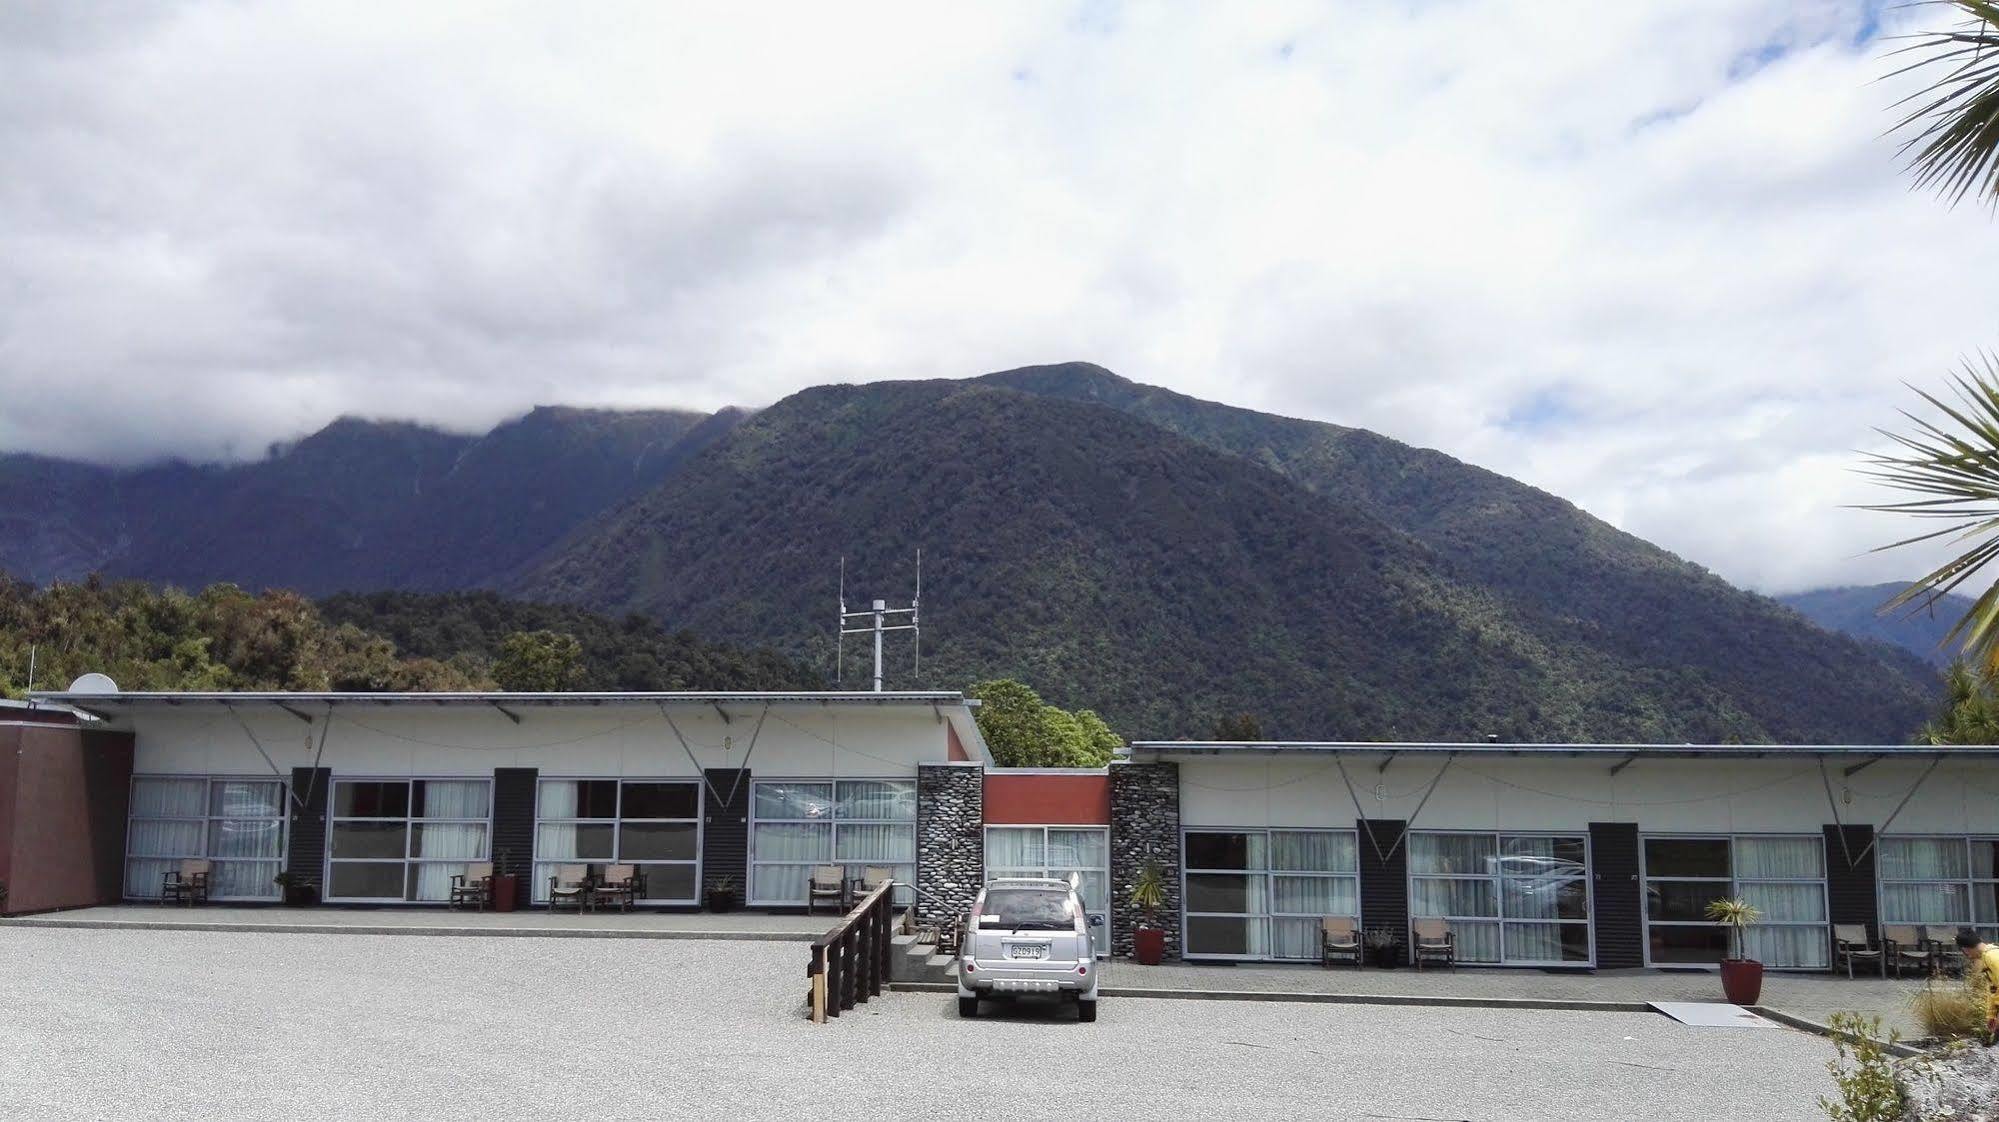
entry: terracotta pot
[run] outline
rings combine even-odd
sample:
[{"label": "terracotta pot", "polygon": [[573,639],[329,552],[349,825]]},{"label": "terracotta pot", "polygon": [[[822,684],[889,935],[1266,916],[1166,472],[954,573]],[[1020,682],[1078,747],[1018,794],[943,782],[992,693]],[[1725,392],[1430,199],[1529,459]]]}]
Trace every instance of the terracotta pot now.
[{"label": "terracotta pot", "polygon": [[1756,960],[1742,959],[1726,959],[1719,965],[1725,996],[1730,1003],[1746,1007],[1758,1004],[1763,977],[1763,964]]},{"label": "terracotta pot", "polygon": [[519,877],[512,874],[496,874],[491,879],[490,889],[492,906],[495,912],[513,912],[518,906]]},{"label": "terracotta pot", "polygon": [[1139,926],[1134,931],[1134,958],[1141,965],[1157,965],[1162,961],[1164,953],[1164,930]]}]

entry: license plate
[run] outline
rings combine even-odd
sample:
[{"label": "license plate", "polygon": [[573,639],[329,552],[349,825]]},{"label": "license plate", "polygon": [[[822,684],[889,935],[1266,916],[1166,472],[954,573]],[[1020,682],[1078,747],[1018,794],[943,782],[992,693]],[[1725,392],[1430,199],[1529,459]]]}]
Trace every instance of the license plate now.
[{"label": "license plate", "polygon": [[1010,947],[1009,958],[1017,960],[1039,960],[1047,958],[1048,948],[1044,945],[1016,945]]}]

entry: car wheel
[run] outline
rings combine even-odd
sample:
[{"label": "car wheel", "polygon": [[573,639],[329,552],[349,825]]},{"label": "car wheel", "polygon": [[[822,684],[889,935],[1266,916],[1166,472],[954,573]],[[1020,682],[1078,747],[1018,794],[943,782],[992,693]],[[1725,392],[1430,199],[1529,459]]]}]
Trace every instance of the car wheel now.
[{"label": "car wheel", "polygon": [[1092,1023],[1097,1020],[1097,1000],[1090,1000],[1080,1000],[1077,1005],[1078,1021],[1082,1023]]},{"label": "car wheel", "polygon": [[958,1000],[958,1012],[960,1017],[971,1018],[978,1016],[979,1006],[979,999],[975,997],[966,997],[960,996]]}]

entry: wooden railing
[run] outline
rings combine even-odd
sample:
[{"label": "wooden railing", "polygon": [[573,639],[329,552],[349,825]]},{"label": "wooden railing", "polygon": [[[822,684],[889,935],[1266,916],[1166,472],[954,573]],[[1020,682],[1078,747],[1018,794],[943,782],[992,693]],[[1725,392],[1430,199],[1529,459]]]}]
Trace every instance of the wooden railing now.
[{"label": "wooden railing", "polygon": [[837,925],[811,944],[809,1007],[811,1021],[816,1024],[883,993],[888,985],[893,918],[893,882],[883,882],[860,901]]}]

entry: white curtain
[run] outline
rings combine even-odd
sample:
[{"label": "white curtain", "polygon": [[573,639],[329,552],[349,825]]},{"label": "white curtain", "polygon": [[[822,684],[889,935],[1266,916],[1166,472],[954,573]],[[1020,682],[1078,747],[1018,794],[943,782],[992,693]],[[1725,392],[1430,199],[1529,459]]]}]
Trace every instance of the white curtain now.
[{"label": "white curtain", "polygon": [[753,791],[753,815],[759,821],[782,820],[824,820],[833,817],[833,789],[832,784],[756,782]]},{"label": "white curtain", "polygon": [[1735,878],[1739,881],[1779,879],[1824,879],[1824,844],[1821,838],[1791,838],[1741,837],[1736,840],[1734,851]]},{"label": "white curtain", "polygon": [[1966,843],[1961,838],[1882,838],[1878,845],[1880,856],[1880,877],[1884,880],[1962,880],[1968,877]]},{"label": "white curtain", "polygon": [[807,884],[812,866],[831,862],[833,843],[831,822],[759,822],[754,829],[752,840],[753,864],[749,899],[764,903],[804,903],[807,897]]},{"label": "white curtain", "polygon": [[448,901],[452,877],[465,873],[467,866],[464,862],[431,862],[416,863],[415,890],[412,899],[422,901]]},{"label": "white curtain", "polygon": [[1424,877],[1412,880],[1411,915],[1421,917],[1498,917],[1498,905],[1493,880],[1471,878],[1442,879]]},{"label": "white curtain", "polygon": [[1354,834],[1341,832],[1272,831],[1269,837],[1269,867],[1274,870],[1317,872],[1352,873],[1357,872],[1357,849]]},{"label": "white curtain", "polygon": [[1889,924],[1963,924],[1969,919],[1963,884],[1947,882],[1934,883],[1887,883],[1882,885],[1882,922]]},{"label": "white curtain", "polygon": [[[424,780],[421,812],[413,817],[428,819],[486,819],[490,813],[490,783],[484,780]],[[571,783],[571,799],[574,800],[574,785]]]},{"label": "white curtain", "polygon": [[1314,922],[1323,917],[1358,917],[1357,878],[1345,876],[1306,876],[1281,874],[1272,876],[1273,887],[1271,912],[1275,913],[1314,917]]},{"label": "white curtain", "polygon": [[996,827],[987,829],[985,859],[989,875],[1039,875],[1047,866],[1044,842],[1045,832],[1042,827]]},{"label": "white curtain", "polygon": [[154,818],[175,817],[202,818],[206,813],[208,783],[205,779],[178,779],[140,778],[133,781],[131,816],[135,818]]},{"label": "white curtain", "polygon": [[835,862],[850,865],[913,863],[916,857],[916,840],[914,826],[841,823],[837,828]]},{"label": "white curtain", "polygon": [[1270,956],[1279,959],[1318,961],[1321,956],[1321,924],[1318,918],[1295,918],[1277,917],[1270,920],[1271,935]]},{"label": "white curtain", "polygon": [[1409,837],[1409,869],[1412,874],[1457,874],[1488,876],[1496,871],[1496,839],[1491,835],[1461,834],[1411,833]]},{"label": "white curtain", "polygon": [[863,820],[914,821],[916,817],[916,791],[914,783],[902,781],[860,780],[842,780],[837,783],[837,798],[836,817],[843,820]]},{"label": "white curtain", "polygon": [[1501,951],[1500,924],[1493,922],[1468,922],[1461,920],[1451,920],[1449,926],[1454,938],[1455,956],[1460,961],[1497,963],[1501,961]]},{"label": "white curtain", "polygon": [[1757,924],[1746,929],[1743,933],[1747,956],[1774,968],[1823,968],[1828,964],[1829,954],[1828,934],[1824,925],[1792,926]]},{"label": "white curtain", "polygon": [[1563,961],[1562,929],[1565,925],[1554,923],[1506,923],[1504,927],[1504,962],[1536,962]]}]

